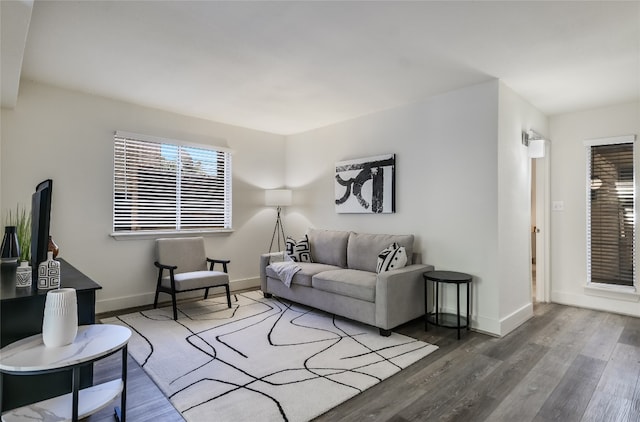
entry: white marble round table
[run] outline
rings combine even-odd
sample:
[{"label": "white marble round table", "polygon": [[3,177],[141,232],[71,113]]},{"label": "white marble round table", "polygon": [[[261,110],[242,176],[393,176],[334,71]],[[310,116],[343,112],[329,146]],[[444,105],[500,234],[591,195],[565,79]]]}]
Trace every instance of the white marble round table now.
[{"label": "white marble round table", "polygon": [[[25,421],[70,420],[74,421],[87,416],[104,407],[119,394],[121,395],[120,421],[125,422],[126,416],[126,378],[127,344],[132,333],[128,328],[116,325],[97,324],[78,327],[78,332],[73,344],[54,348],[43,345],[42,333],[20,340],[0,349],[0,374],[30,375],[69,370],[73,371],[72,393],[2,413],[2,421]],[[120,350],[122,351],[122,378],[102,384],[79,390],[80,367],[113,354]]]}]

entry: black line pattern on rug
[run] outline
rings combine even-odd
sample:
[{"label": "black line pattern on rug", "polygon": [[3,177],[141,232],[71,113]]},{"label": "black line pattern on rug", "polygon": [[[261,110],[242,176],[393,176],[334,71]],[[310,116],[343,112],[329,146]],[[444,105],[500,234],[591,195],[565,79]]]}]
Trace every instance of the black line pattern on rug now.
[{"label": "black line pattern on rug", "polygon": [[142,333],[122,319],[118,315],[116,318],[123,324],[127,326],[132,330],[138,334],[149,346],[150,350],[145,359],[143,363],[139,363],[140,367],[144,367],[153,353],[154,349],[153,345]]},{"label": "black line pattern on rug", "polygon": [[[178,310],[181,314],[189,319],[194,321],[215,320],[219,320],[233,318],[239,308],[239,304],[235,304],[237,305],[231,307],[233,310],[230,316],[223,318],[214,318],[216,317],[208,318],[195,318],[193,317],[182,309],[178,308]],[[211,301],[213,305],[223,305],[228,306],[226,302],[216,302],[215,299],[205,299],[205,301]],[[216,310],[212,310],[206,313],[210,315],[214,314],[218,311]],[[215,306],[211,306],[212,309]],[[207,307],[208,310],[211,307]],[[191,307],[186,309],[192,309]],[[229,309],[228,307],[224,310]]]},{"label": "black line pattern on rug", "polygon": [[[266,305],[269,309],[247,317],[241,318],[236,321],[231,322],[195,333],[188,327],[181,323],[179,324],[193,334],[184,339],[191,345],[191,346],[201,351],[212,358],[212,359],[195,368],[170,382],[170,385],[211,363],[212,361],[216,359],[217,354],[217,350],[202,337],[201,334],[212,330],[216,330],[226,326],[229,324],[234,324],[240,321],[256,317],[257,316],[272,311],[274,308],[268,304],[264,303],[262,305]],[[208,353],[193,342],[193,337],[197,337],[204,343],[211,347],[213,351],[213,355]],[[237,353],[246,358],[246,356],[231,346],[223,342],[218,339],[219,336],[216,336],[216,340],[225,345]],[[232,316],[226,319],[234,318],[235,312]],[[272,317],[272,315],[265,317],[265,319]],[[215,318],[220,320],[224,318]]]},{"label": "black line pattern on rug", "polygon": [[[292,385],[318,379],[323,379],[359,393],[364,389],[334,377],[347,373],[356,374],[380,382],[384,378],[368,373],[364,369],[384,362],[399,370],[403,367],[390,360],[429,346],[425,344],[413,350],[401,352],[387,359],[381,351],[401,348],[411,343],[421,344],[415,340],[378,348],[369,347],[357,338],[367,333],[361,332],[350,334],[339,326],[335,316],[280,300],[266,299],[257,300],[247,295],[239,294],[243,299],[243,303],[238,303],[231,315],[227,314],[223,317],[205,318],[192,318],[188,312],[180,311],[187,321],[230,320],[217,326],[198,331],[191,328],[185,322],[168,320],[161,315],[148,316],[141,313],[143,317],[153,320],[175,322],[189,333],[184,339],[188,345],[209,358],[204,362],[168,382],[171,385],[205,367],[214,363],[225,366],[247,377],[245,382],[236,383],[207,376],[194,381],[173,392],[165,392],[171,400],[175,399],[195,386],[208,382],[218,383],[234,387],[212,397],[204,398],[184,409],[177,409],[185,413],[234,392],[244,391],[266,397],[275,406],[284,421],[290,420],[278,398],[252,386],[259,382],[272,386],[281,386]],[[249,359],[248,355],[226,338],[263,324],[268,324],[264,340],[273,347],[297,346],[318,343],[329,343],[303,360],[302,367],[281,369],[269,373],[257,375],[222,357],[218,348],[224,347],[243,359]],[[342,361],[372,356],[373,360],[351,368],[322,366],[318,367],[313,364],[313,359],[329,351],[344,341],[351,341],[365,351],[348,356],[338,356]],[[325,333],[330,337],[297,342],[279,341],[277,329],[284,324]],[[314,326],[303,319],[307,316],[320,317],[324,315],[331,317],[332,329]],[[258,304],[266,306],[265,310],[233,320],[240,308],[247,308]],[[151,346],[152,352],[146,357],[145,364],[153,352],[153,347],[148,339],[124,320],[117,318],[123,323],[130,327]],[[278,382],[278,376],[291,372],[296,378]],[[211,309],[213,314],[220,311]],[[214,331],[223,331],[217,335]],[[206,334],[213,334],[207,339]]]},{"label": "black line pattern on rug", "polygon": [[[238,385],[238,389],[242,388],[246,388],[252,391],[254,390],[247,387],[257,381],[261,381],[274,386],[308,381],[313,379],[322,378],[334,383],[345,387],[355,389],[358,393],[363,390],[358,388],[331,378],[331,376],[348,372],[356,373],[370,377],[380,382],[381,378],[356,370],[380,363],[380,361],[349,369],[341,368],[328,368],[326,367],[316,368],[309,365],[310,360],[334,347],[345,338],[349,338],[353,339],[356,335],[349,335],[335,324],[335,316],[332,317],[334,328],[342,331],[344,336],[329,330],[299,324],[295,324],[304,328],[311,328],[328,332],[337,336],[334,343],[315,353],[308,357],[304,362],[304,368],[315,376],[284,383],[275,383],[267,380],[267,378],[288,371],[296,371],[299,369],[288,369],[267,374],[261,377],[256,377],[248,373],[242,369],[221,359],[217,360],[232,367],[236,370],[252,378],[252,380],[242,385]],[[279,308],[280,312],[277,319],[270,328],[268,336],[270,344],[275,347],[281,346],[276,344],[271,340],[271,336],[275,327],[287,311],[292,309],[290,304],[285,304],[285,309]],[[334,371],[329,375],[324,375],[317,372],[317,370],[321,370],[325,371],[329,370]],[[400,369],[400,367],[377,353],[379,358],[390,363]],[[193,384],[191,384],[171,396],[190,388]],[[233,333],[241,331],[251,327],[247,326],[234,331]],[[304,342],[300,343],[291,343],[286,345],[296,345],[305,344],[309,342]],[[275,315],[271,315],[258,322],[262,322]],[[368,349],[365,345],[357,341],[363,348]],[[303,313],[303,316],[313,311],[309,310]],[[211,399],[200,403],[200,405],[211,401]],[[215,349],[216,348],[205,341],[205,343]],[[197,407],[199,405],[195,405],[187,410]],[[218,339],[222,336],[215,336]]]},{"label": "black line pattern on rug", "polygon": [[[290,324],[300,326],[306,328],[311,328],[332,333],[337,336],[335,343],[307,358],[304,363],[304,367],[318,378],[323,378],[329,381],[350,388],[354,388],[359,392],[363,391],[359,389],[347,384],[339,382],[331,378],[327,375],[323,375],[313,371],[311,367],[309,367],[308,362],[315,357],[329,350],[337,345],[341,341],[343,341],[344,336],[325,329],[320,329],[316,327],[311,327],[294,323],[297,319],[313,311],[310,309],[302,315],[293,319]],[[333,371],[330,375],[333,376],[347,372],[356,373],[363,375],[370,376],[380,382],[380,378],[355,370],[366,366],[364,366],[349,369],[339,368],[312,368],[315,369],[321,369],[325,370],[330,369]],[[335,315],[333,315],[332,320],[335,327]],[[346,334],[342,329],[341,331]],[[361,333],[355,335],[361,335]]]},{"label": "black line pattern on rug", "polygon": [[[226,342],[222,340],[222,335],[217,335],[215,338],[217,341],[226,346],[244,358],[249,358],[245,354],[241,352]],[[251,325],[256,325],[265,321],[279,314],[270,314],[261,320]],[[250,326],[245,326],[238,329],[224,334],[225,335],[235,334],[236,333],[244,330]],[[264,313],[274,311],[276,308],[270,305],[268,305],[270,309],[263,312]],[[278,307],[279,313],[280,314],[282,313],[282,309]],[[215,327],[211,329],[217,329],[220,327]],[[250,318],[257,316],[255,315],[251,316],[253,317],[247,317]],[[260,313],[256,315],[261,315],[263,313]]]},{"label": "black line pattern on rug", "polygon": [[[241,385],[218,379],[205,378],[194,382],[173,393],[169,397],[170,399],[193,386],[205,381],[213,381],[235,386],[236,388],[225,392],[219,395],[210,398],[183,410],[183,413],[207,403],[236,391],[241,390],[245,390],[260,394],[268,398],[275,403],[284,421],[289,421],[281,405],[277,399],[261,391],[250,388],[249,385],[259,380],[272,385],[276,385],[253,375],[246,371],[224,360],[217,358],[218,361],[253,379],[247,383]],[[245,330],[253,325],[261,323],[274,316],[282,313],[282,308],[278,308],[278,314],[269,315],[256,323],[241,328],[230,333],[233,333]],[[196,335],[201,340],[215,351],[215,347],[200,336]],[[249,358],[245,355],[234,348],[225,343],[220,342],[235,351],[245,358]],[[193,346],[199,350],[203,350],[194,344],[190,340],[191,335],[187,340]],[[220,335],[215,337],[217,341],[220,341]],[[268,305],[271,309],[268,311],[273,311],[275,308]],[[220,328],[215,327],[210,330]],[[212,363],[210,361],[205,364]],[[272,374],[266,375],[271,376]]]},{"label": "black line pattern on rug", "polygon": [[265,393],[258,390],[252,389],[244,385],[240,385],[229,382],[224,380],[216,379],[205,378],[193,384],[196,384],[202,381],[213,381],[218,382],[229,385],[236,386],[237,388],[228,391],[217,396],[212,397],[209,399],[203,402],[186,409],[183,411],[185,412],[202,405],[215,400],[228,394],[239,390],[244,389],[257,393],[266,397],[275,403],[284,421],[289,421],[284,410],[279,402]]}]

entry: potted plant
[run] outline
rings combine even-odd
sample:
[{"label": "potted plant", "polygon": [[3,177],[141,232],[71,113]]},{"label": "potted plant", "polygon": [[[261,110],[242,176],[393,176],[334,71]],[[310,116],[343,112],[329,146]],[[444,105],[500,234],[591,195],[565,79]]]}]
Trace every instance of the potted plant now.
[{"label": "potted plant", "polygon": [[21,207],[19,204],[16,208],[15,216],[10,210],[8,214],[8,225],[15,226],[18,240],[19,254],[19,258],[20,264],[16,271],[16,287],[30,287],[32,283],[32,269],[29,265],[31,245],[31,213],[27,211],[26,207]]}]

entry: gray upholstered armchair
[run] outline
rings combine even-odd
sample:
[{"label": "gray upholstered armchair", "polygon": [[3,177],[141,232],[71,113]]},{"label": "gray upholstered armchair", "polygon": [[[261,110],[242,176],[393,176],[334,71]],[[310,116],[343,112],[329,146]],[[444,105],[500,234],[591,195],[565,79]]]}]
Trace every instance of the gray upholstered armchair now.
[{"label": "gray upholstered armchair", "polygon": [[[154,264],[159,269],[154,304],[154,308],[157,307],[159,292],[169,293],[172,297],[173,315],[175,321],[177,319],[176,293],[205,289],[204,299],[208,298],[209,289],[213,287],[225,287],[228,307],[231,308],[228,269],[229,260],[213,259],[206,257],[203,237],[191,237],[189,238],[162,238],[156,240],[156,260]],[[213,266],[218,263],[222,265],[223,271],[215,271]]]}]

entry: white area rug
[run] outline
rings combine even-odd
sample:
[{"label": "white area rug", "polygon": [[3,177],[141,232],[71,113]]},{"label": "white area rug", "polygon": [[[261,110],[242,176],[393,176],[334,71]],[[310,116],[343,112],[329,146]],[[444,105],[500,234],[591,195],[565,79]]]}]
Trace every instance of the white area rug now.
[{"label": "white area rug", "polygon": [[227,308],[226,299],[218,298],[186,303],[179,307],[178,321],[173,321],[171,307],[135,313],[102,320],[106,323],[127,325],[134,332],[127,349],[188,421],[307,421],[325,412],[433,352],[438,347],[395,333],[388,337],[382,337],[376,328],[330,315],[320,311],[272,298],[264,299],[260,290],[237,295],[238,301],[232,301],[232,309]]}]

